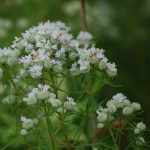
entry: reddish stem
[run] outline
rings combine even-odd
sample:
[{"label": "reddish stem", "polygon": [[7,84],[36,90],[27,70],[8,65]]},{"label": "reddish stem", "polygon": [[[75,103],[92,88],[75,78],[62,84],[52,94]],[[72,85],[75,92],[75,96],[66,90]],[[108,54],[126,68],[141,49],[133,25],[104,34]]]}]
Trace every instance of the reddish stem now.
[{"label": "reddish stem", "polygon": [[83,31],[87,31],[87,27],[86,18],[86,13],[85,4],[85,0],[80,0],[81,12],[82,25]]}]

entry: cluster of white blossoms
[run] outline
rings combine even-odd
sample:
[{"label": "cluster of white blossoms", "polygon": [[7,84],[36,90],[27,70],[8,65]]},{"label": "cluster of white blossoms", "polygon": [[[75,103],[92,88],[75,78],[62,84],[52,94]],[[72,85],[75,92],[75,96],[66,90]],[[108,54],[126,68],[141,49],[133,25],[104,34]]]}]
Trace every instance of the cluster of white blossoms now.
[{"label": "cluster of white blossoms", "polygon": [[10,48],[5,48],[1,49],[0,47],[0,66],[3,64],[8,64],[6,65],[11,66],[17,63],[17,60],[20,53],[19,50],[13,50]]},{"label": "cluster of white blossoms", "polygon": [[119,94],[114,95],[111,100],[109,100],[106,104],[107,107],[103,108],[104,107],[100,107],[97,111],[98,117],[97,115],[98,128],[102,128],[106,125],[112,123],[116,118],[121,116],[122,117],[128,117],[132,115],[134,113],[141,110],[141,105],[139,103],[135,102],[132,103],[127,99],[128,98],[121,93],[117,93]]},{"label": "cluster of white blossoms", "polygon": [[38,119],[33,119],[27,118],[23,116],[21,116],[22,126],[21,133],[20,131],[21,135],[27,135],[29,131],[30,130],[35,126],[38,124]]},{"label": "cluster of white blossoms", "polygon": [[56,94],[55,94],[51,92],[50,91],[50,86],[45,84],[45,85],[38,84],[37,88],[33,88],[29,94],[28,92],[28,96],[24,98],[23,97],[23,102],[27,103],[27,105],[30,105],[39,104],[44,101],[47,103],[52,104],[50,105],[54,108],[56,108],[57,112],[63,112],[67,110],[71,110],[70,111],[75,109],[76,103],[72,97],[67,97],[65,102],[63,102],[56,97]]},{"label": "cluster of white blossoms", "polygon": [[76,103],[72,97],[67,97],[65,102],[60,101],[62,100],[57,99],[55,94],[54,93],[50,93],[50,99],[49,97],[48,102],[53,106],[51,107],[55,108],[58,113],[66,112],[67,111],[73,111],[75,108],[77,104]]},{"label": "cluster of white blossoms", "polygon": [[48,91],[50,87],[50,86],[45,84],[45,85],[38,84],[37,88],[33,88],[31,91],[28,95],[28,97],[23,98],[23,102],[25,102],[29,105],[31,105],[39,103],[43,100],[48,99],[50,95],[50,92]]},{"label": "cluster of white blossoms", "polygon": [[[23,69],[25,73],[26,71],[26,75],[30,75],[33,79],[42,78],[44,72],[50,70],[56,73],[62,73],[63,71],[68,69],[72,75],[77,76],[75,75],[86,74],[93,68],[96,70],[106,72],[107,76],[114,77],[117,73],[116,65],[114,63],[110,63],[104,54],[104,49],[95,48],[91,44],[92,35],[90,33],[81,31],[76,39],[69,33],[69,29],[64,23],[60,22],[49,22],[49,21],[45,23],[41,23],[37,26],[31,28],[21,35],[23,37],[16,38],[10,48],[6,48],[0,49],[0,64],[7,64],[10,66],[18,64],[21,74]],[[20,76],[22,77],[22,73]]]},{"label": "cluster of white blossoms", "polygon": [[142,132],[146,129],[146,125],[142,122],[138,122],[140,123],[137,123],[136,128],[134,130],[135,135],[136,134],[140,134]]},{"label": "cluster of white blossoms", "polygon": [[140,146],[141,146],[146,143],[144,138],[142,136],[138,137],[138,139],[136,140],[136,144]]},{"label": "cluster of white blossoms", "polygon": [[[53,106],[51,107],[56,111],[53,111],[59,114],[64,113],[66,113],[67,111],[71,111],[75,110],[76,105],[77,105],[73,98],[71,97],[67,97],[65,101],[62,101],[57,98],[56,94],[52,93],[50,90],[50,86],[46,84],[45,85],[39,84],[38,83],[37,87],[32,89],[31,92],[29,92],[27,97],[23,98],[23,103],[24,101],[27,105],[31,105],[40,104],[43,102],[47,105]],[[38,120],[36,119],[28,119],[24,117],[21,117],[22,124],[23,128],[21,131],[21,135],[26,135],[28,134],[28,130],[35,126],[38,122]]]},{"label": "cluster of white blossoms", "polygon": [[136,135],[136,143],[137,145],[141,145],[145,144],[145,140],[142,136],[142,135],[146,128],[146,126],[143,122],[139,122],[139,124],[138,122],[134,130],[134,134]]}]

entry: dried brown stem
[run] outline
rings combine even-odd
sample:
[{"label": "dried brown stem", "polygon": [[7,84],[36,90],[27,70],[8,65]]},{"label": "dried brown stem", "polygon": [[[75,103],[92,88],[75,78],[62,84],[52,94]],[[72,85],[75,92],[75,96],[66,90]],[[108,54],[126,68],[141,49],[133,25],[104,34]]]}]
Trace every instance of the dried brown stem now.
[{"label": "dried brown stem", "polygon": [[80,4],[81,8],[79,9],[81,9],[81,13],[82,25],[83,31],[87,31],[87,27],[86,18],[86,13],[85,4],[85,0],[80,0]]}]

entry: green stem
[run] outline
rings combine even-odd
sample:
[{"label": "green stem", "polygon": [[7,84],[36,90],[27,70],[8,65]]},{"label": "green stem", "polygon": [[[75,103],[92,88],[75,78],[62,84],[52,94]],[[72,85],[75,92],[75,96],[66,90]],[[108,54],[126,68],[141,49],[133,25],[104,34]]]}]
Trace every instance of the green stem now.
[{"label": "green stem", "polygon": [[113,141],[115,145],[116,150],[119,150],[114,137],[111,127],[110,126],[109,130],[112,137]]},{"label": "green stem", "polygon": [[56,150],[55,144],[53,136],[52,127],[50,119],[48,115],[47,107],[45,103],[44,104],[44,109],[46,117],[46,119],[48,130],[49,135],[52,146],[52,149],[55,150]]},{"label": "green stem", "polygon": [[89,77],[88,84],[84,87],[87,87],[88,85],[87,98],[86,108],[85,111],[86,113],[85,117],[86,115],[85,120],[79,131],[75,137],[75,142],[74,141],[73,145],[77,143],[76,142],[78,142],[79,139],[82,133],[82,132],[87,125],[87,130],[88,130],[89,116],[89,110],[91,95],[91,78],[89,73]]}]

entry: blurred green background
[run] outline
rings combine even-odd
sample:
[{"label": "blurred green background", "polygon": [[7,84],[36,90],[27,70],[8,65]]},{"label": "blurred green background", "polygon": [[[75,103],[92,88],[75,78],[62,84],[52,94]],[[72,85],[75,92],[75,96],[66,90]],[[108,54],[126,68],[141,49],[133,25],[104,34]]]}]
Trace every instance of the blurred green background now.
[{"label": "blurred green background", "polygon": [[[150,0],[94,0],[86,0],[86,9],[87,17],[88,31],[93,34],[97,46],[106,50],[106,56],[112,61],[116,62],[118,70],[118,75],[115,79],[112,85],[105,86],[100,93],[100,98],[109,98],[117,92],[121,92],[128,96],[129,99],[140,102],[143,108],[144,112],[144,121],[150,128],[150,121],[149,117],[150,111],[150,100],[149,96],[150,90],[150,42],[149,38],[150,32]],[[71,31],[76,35],[82,28],[81,20],[80,15],[80,0],[0,0],[0,47],[5,47],[10,46],[15,36],[19,36],[26,29],[43,21],[57,21],[59,20],[64,22],[71,27]],[[8,138],[12,138],[11,130],[9,135],[4,135],[4,130],[9,131],[7,127],[13,125],[14,120],[7,115],[0,113],[0,145],[4,145]]]}]

